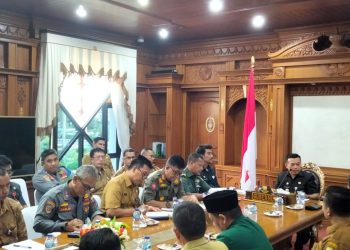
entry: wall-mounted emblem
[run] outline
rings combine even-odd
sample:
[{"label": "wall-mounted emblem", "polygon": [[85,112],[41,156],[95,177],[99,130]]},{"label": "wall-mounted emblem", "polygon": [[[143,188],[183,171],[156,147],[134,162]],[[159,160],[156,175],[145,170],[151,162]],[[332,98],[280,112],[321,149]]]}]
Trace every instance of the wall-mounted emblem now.
[{"label": "wall-mounted emblem", "polygon": [[205,125],[207,132],[211,133],[212,132],[215,130],[215,121],[214,117],[208,116],[210,117],[207,117],[205,124]]}]

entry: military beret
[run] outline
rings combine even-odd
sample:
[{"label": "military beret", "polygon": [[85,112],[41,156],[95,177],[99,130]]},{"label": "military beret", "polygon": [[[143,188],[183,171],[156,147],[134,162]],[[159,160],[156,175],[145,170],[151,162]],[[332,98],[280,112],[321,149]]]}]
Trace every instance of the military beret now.
[{"label": "military beret", "polygon": [[225,190],[221,191],[218,191],[211,194],[203,198],[203,201],[208,212],[211,213],[217,213],[229,211],[237,207],[238,207],[238,196],[236,191],[234,190]]}]

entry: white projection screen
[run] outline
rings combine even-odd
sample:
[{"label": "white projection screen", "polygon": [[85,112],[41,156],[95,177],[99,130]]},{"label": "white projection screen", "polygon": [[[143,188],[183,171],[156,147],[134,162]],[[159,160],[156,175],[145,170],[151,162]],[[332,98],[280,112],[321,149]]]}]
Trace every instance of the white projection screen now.
[{"label": "white projection screen", "polygon": [[293,96],[293,113],[292,136],[292,151],[300,154],[302,158],[302,163],[313,162],[320,166],[343,168],[350,168],[350,96]]}]

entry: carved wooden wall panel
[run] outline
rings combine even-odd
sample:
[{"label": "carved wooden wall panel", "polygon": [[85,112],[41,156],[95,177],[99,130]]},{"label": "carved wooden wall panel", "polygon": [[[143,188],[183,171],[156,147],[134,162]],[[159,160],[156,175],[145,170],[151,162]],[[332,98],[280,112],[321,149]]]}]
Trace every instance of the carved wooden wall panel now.
[{"label": "carved wooden wall panel", "polygon": [[219,97],[218,92],[204,92],[200,93],[190,94],[190,105],[191,115],[190,124],[191,128],[190,133],[188,137],[190,141],[190,152],[187,152],[187,154],[194,151],[199,144],[212,144],[215,157],[214,156],[215,162],[217,158],[218,142],[218,134],[219,126],[218,128],[219,106]]},{"label": "carved wooden wall panel", "polygon": [[0,75],[0,116],[5,116],[7,113],[7,76],[5,75]]},{"label": "carved wooden wall panel", "polygon": [[185,72],[185,76],[184,83],[187,84],[208,84],[217,83],[219,80],[218,72],[221,71],[225,70],[225,64],[223,63],[219,63],[215,64],[202,64],[190,65],[186,65]]}]

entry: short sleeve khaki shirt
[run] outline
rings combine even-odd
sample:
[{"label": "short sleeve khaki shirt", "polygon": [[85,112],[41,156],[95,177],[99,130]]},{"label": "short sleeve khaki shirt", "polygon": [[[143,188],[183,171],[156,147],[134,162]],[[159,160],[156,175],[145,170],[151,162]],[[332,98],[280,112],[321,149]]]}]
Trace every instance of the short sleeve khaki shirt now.
[{"label": "short sleeve khaki shirt", "polygon": [[21,210],[23,209],[19,202],[9,198],[5,198],[2,203],[0,209],[0,247],[11,243],[21,241],[27,239],[27,233],[25,224]]},{"label": "short sleeve khaki shirt", "polygon": [[109,169],[102,168],[99,172],[99,177],[98,175],[97,181],[95,185],[94,191],[92,193],[95,195],[102,195],[104,189],[108,182],[112,178],[113,174]]},{"label": "short sleeve khaki shirt", "polygon": [[[114,171],[110,156],[107,153],[105,156],[104,164],[104,168],[110,170],[114,175]],[[85,154],[82,159],[82,163],[83,165],[87,165],[91,164],[91,159],[89,154]]]},{"label": "short sleeve khaki shirt", "polygon": [[138,187],[134,186],[131,181],[126,172],[120,175],[111,179],[107,184],[103,192],[101,206],[101,210],[105,213],[108,209],[115,208],[135,208],[140,206],[139,191]]}]

